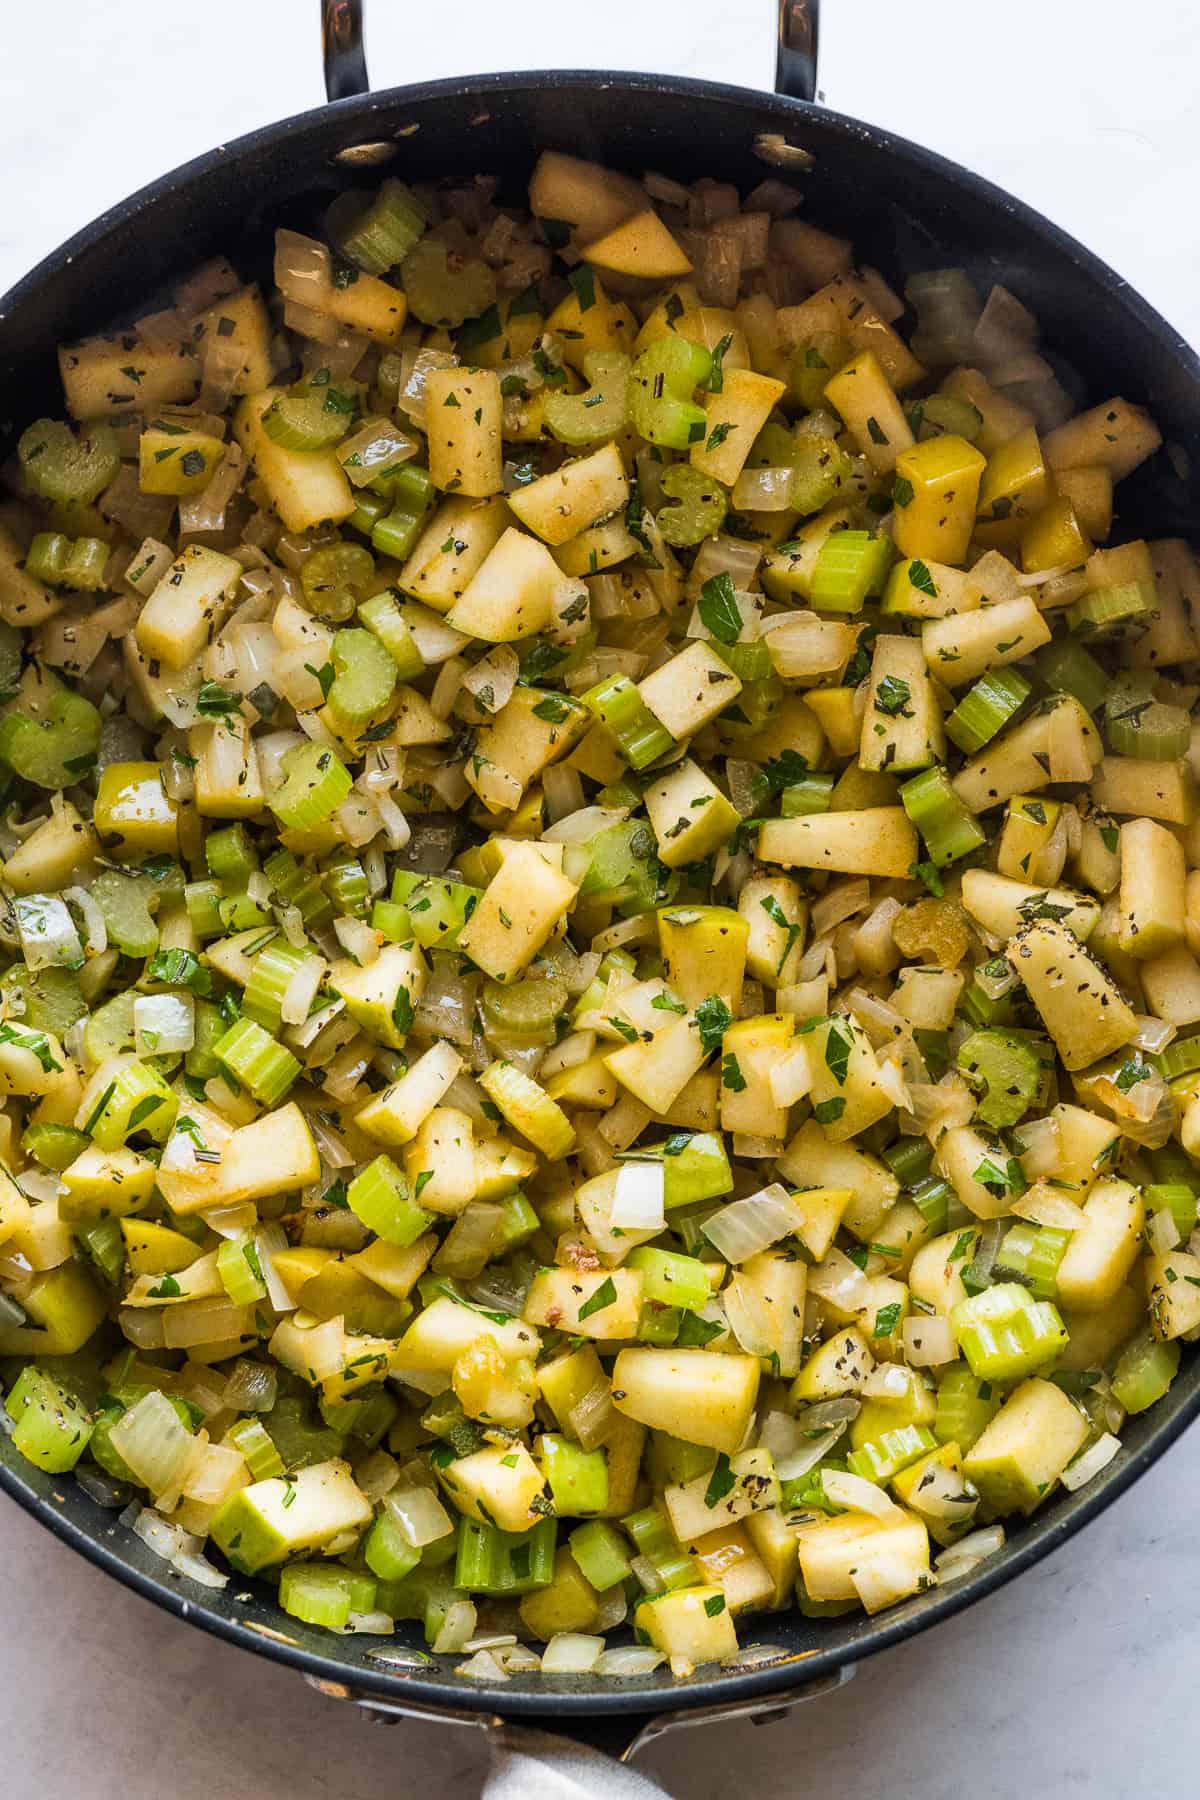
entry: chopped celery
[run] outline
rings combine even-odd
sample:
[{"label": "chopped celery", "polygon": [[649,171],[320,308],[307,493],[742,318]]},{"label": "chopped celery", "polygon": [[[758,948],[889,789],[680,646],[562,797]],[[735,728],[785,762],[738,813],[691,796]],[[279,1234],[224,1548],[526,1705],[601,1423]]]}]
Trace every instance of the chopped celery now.
[{"label": "chopped celery", "polygon": [[999,1130],[1016,1124],[1034,1103],[1042,1082],[1042,1062],[1030,1041],[1011,1032],[995,1029],[974,1031],[959,1047],[957,1060],[959,1070],[974,1087],[982,1087],[983,1096],[977,1105],[978,1116],[989,1126]]}]

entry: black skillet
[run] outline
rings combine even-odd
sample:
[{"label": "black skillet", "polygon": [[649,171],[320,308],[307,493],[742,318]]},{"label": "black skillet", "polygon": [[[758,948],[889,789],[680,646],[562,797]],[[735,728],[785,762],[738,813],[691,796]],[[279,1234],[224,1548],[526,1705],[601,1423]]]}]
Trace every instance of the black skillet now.
[{"label": "black skillet", "polygon": [[[650,168],[686,181],[708,173],[750,188],[767,174],[804,172],[805,216],[855,240],[898,287],[914,269],[963,265],[983,289],[1002,279],[1037,315],[1058,374],[1078,402],[1092,404],[1117,390],[1152,410],[1167,446],[1122,487],[1122,535],[1196,534],[1200,521],[1190,470],[1200,465],[1200,362],[1186,342],[1120,277],[1060,229],[980,177],[914,144],[816,105],[816,0],[782,0],[776,95],[654,75],[559,72],[479,76],[368,93],[359,0],[322,0],[329,105],[226,144],[148,186],[71,239],[0,300],[0,431],[60,406],[54,345],[104,326],[182,269],[219,250],[260,273],[274,225],[309,222],[337,189],[375,179],[381,165],[411,177],[495,172],[519,191],[539,150],[557,147],[637,172]],[[781,1648],[781,1659],[752,1669],[703,1668],[683,1682],[656,1675],[624,1682],[522,1675],[491,1689],[454,1674],[449,1663],[386,1662],[417,1640],[410,1626],[393,1640],[330,1636],[283,1615],[264,1589],[211,1592],[179,1579],[70,1481],[41,1475],[0,1436],[0,1487],[79,1552],[166,1610],[307,1675],[323,1693],[387,1714],[425,1717],[498,1731],[508,1722],[541,1726],[624,1755],[664,1730],[738,1715],[761,1719],[844,1681],[860,1659],[929,1628],[1031,1566],[1105,1508],[1166,1450],[1200,1410],[1200,1374],[1192,1363],[1153,1411],[1127,1422],[1120,1456],[1078,1494],[1061,1493],[971,1577],[917,1597],[880,1616],[808,1621],[796,1613],[766,1616],[742,1637]]]}]

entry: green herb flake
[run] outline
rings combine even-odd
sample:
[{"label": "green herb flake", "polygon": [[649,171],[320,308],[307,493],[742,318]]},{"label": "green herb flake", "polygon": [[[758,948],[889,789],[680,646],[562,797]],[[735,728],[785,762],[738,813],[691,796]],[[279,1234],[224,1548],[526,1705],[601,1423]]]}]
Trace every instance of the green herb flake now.
[{"label": "green herb flake", "polygon": [[700,1001],[695,1010],[695,1021],[700,1034],[701,1046],[706,1056],[719,1047],[726,1031],[733,1022],[733,1015],[724,1000],[716,995],[711,995]]},{"label": "green herb flake", "polygon": [[877,1338],[886,1338],[894,1334],[900,1321],[902,1309],[900,1302],[894,1302],[879,1309],[876,1315],[872,1335]]},{"label": "green herb flake", "polygon": [[617,1296],[613,1279],[609,1275],[594,1292],[578,1309],[578,1318],[580,1322],[615,1303]]},{"label": "green herb flake", "polygon": [[732,577],[726,571],[707,580],[703,585],[698,605],[700,619],[714,639],[728,646],[737,643],[743,628]]},{"label": "green herb flake", "polygon": [[909,683],[901,678],[887,674],[877,685],[874,700],[875,710],[888,716],[900,716],[910,719],[913,715],[910,703],[912,697]]},{"label": "green herb flake", "polygon": [[709,1480],[704,1497],[704,1505],[711,1511],[735,1488],[736,1478],[731,1469],[728,1454],[720,1453]]},{"label": "green herb flake", "polygon": [[827,1067],[839,1085],[844,1084],[847,1075],[849,1059],[852,1047],[850,1038],[842,1034],[835,1025],[831,1023],[826,1037],[824,1053],[824,1059]]},{"label": "green herb flake", "polygon": [[918,558],[909,562],[908,577],[911,587],[935,599],[939,593],[927,564]]}]

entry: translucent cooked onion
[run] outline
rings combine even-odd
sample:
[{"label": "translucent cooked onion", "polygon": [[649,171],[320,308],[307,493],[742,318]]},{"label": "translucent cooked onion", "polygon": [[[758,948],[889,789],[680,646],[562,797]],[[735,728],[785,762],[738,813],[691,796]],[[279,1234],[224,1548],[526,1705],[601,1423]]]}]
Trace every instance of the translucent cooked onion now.
[{"label": "translucent cooked onion", "polygon": [[1130,1041],[1132,1047],[1139,1048],[1150,1054],[1157,1054],[1171,1043],[1178,1034],[1176,1026],[1165,1020],[1140,1014],[1137,1018],[1137,1032]]},{"label": "translucent cooked onion", "polygon": [[1067,1194],[1043,1181],[1038,1181],[1012,1203],[1011,1210],[1016,1217],[1041,1225],[1076,1232],[1085,1222],[1085,1215],[1081,1206]]},{"label": "translucent cooked onion", "polygon": [[455,1673],[470,1679],[491,1682],[506,1682],[509,1678],[493,1653],[485,1650],[477,1652],[465,1662],[456,1666]]},{"label": "translucent cooked onion", "polygon": [[301,1024],[309,1016],[318,992],[329,966],[322,957],[311,956],[305,958],[292,976],[280,1003],[281,1017],[284,1024]]},{"label": "translucent cooked onion", "polygon": [[830,1469],[823,1472],[822,1484],[826,1497],[835,1504],[866,1513],[880,1519],[904,1517],[902,1511],[877,1484],[848,1471]]},{"label": "translucent cooked onion", "polygon": [[82,916],[85,935],[83,948],[87,957],[99,956],[107,949],[108,941],[107,928],[102,910],[88,889],[80,887],[71,887],[64,890],[63,899],[76,906]]},{"label": "translucent cooked onion", "polygon": [[549,1675],[571,1675],[586,1674],[592,1671],[604,1649],[603,1637],[561,1631],[550,1638],[541,1656],[542,1673]]},{"label": "translucent cooked onion", "polygon": [[781,1183],[774,1183],[745,1199],[727,1204],[705,1221],[704,1231],[709,1241],[729,1263],[741,1263],[796,1231],[802,1220],[802,1211]]},{"label": "translucent cooked onion", "polygon": [[779,1327],[770,1300],[757,1285],[736,1273],[723,1289],[722,1302],[729,1327],[741,1348],[748,1355],[762,1358],[771,1356],[776,1350]]},{"label": "translucent cooked onion", "polygon": [[696,600],[704,584],[718,574],[729,574],[736,592],[748,592],[757,574],[762,558],[761,546],[742,539],[717,535],[702,542],[697,551],[687,578],[687,597]]},{"label": "translucent cooked onion", "polygon": [[295,1306],[287,1286],[275,1267],[275,1257],[288,1249],[288,1239],[282,1226],[276,1223],[262,1225],[255,1234],[255,1244],[271,1306],[278,1312],[283,1313],[293,1310]]},{"label": "translucent cooked onion", "polygon": [[164,1394],[153,1389],[130,1406],[111,1428],[110,1441],[138,1481],[156,1495],[164,1493],[172,1487],[181,1475],[191,1451],[193,1439]]},{"label": "translucent cooked onion", "polygon": [[365,1613],[349,1612],[346,1624],[342,1629],[346,1635],[392,1636],[395,1628],[394,1621],[389,1614],[380,1609]]},{"label": "translucent cooked onion", "polygon": [[940,1315],[915,1314],[903,1320],[901,1330],[906,1360],[912,1367],[936,1367],[956,1360],[958,1353],[957,1342],[948,1319]]},{"label": "translucent cooked onion", "polygon": [[464,1650],[474,1634],[477,1620],[476,1606],[469,1600],[461,1599],[450,1602],[431,1648],[435,1654],[458,1653]]},{"label": "translucent cooked onion", "polygon": [[448,1536],[455,1527],[433,1488],[421,1485],[396,1486],[384,1496],[384,1505],[407,1542],[415,1548],[421,1548]]},{"label": "translucent cooked onion", "polygon": [[223,1404],[235,1412],[269,1412],[275,1403],[278,1387],[278,1377],[275,1369],[268,1365],[241,1359],[235,1362],[226,1380],[222,1396]]},{"label": "translucent cooked onion", "polygon": [[645,1556],[636,1556],[631,1559],[631,1570],[646,1594],[657,1595],[666,1591],[666,1585],[655,1563]]},{"label": "translucent cooked onion", "polygon": [[795,472],[790,466],[768,467],[744,468],[737,479],[732,492],[732,505],[740,511],[776,512],[789,510],[791,506],[791,490]]},{"label": "translucent cooked onion", "polygon": [[870,904],[870,884],[866,879],[854,877],[837,883],[812,904],[810,916],[812,931],[818,935],[830,931],[847,919],[867,909]]},{"label": "translucent cooked onion", "polygon": [[1006,1534],[1003,1525],[995,1524],[971,1533],[961,1539],[935,1559],[934,1568],[941,1583],[961,1578],[969,1573],[982,1561],[998,1553],[1005,1546]]},{"label": "translucent cooked onion", "polygon": [[845,1425],[835,1425],[824,1431],[809,1436],[807,1442],[798,1444],[796,1449],[776,1459],[776,1471],[781,1481],[793,1481],[801,1478],[832,1452],[844,1435]]},{"label": "translucent cooked onion", "polygon": [[1164,1255],[1178,1246],[1181,1241],[1181,1235],[1175,1217],[1168,1207],[1162,1207],[1150,1217],[1147,1228],[1147,1237],[1150,1248],[1156,1255]]},{"label": "translucent cooked onion", "polygon": [[231,442],[207,485],[197,495],[180,497],[179,506],[180,531],[191,535],[224,530],[227,510],[246,477],[248,468],[246,457],[237,443]]},{"label": "translucent cooked onion", "polygon": [[396,402],[397,406],[419,430],[424,431],[426,426],[425,388],[429,375],[435,371],[454,367],[458,360],[453,354],[433,349],[422,349],[411,353],[407,350],[403,353],[404,377]]},{"label": "translucent cooked onion", "polygon": [[1064,1488],[1073,1492],[1087,1484],[1114,1460],[1121,1448],[1120,1439],[1110,1432],[1106,1432],[1073,1461],[1064,1471],[1060,1479]]},{"label": "translucent cooked onion", "polygon": [[568,1412],[567,1422],[571,1431],[584,1450],[594,1450],[606,1441],[612,1432],[614,1416],[611,1382],[606,1378],[593,1386]]},{"label": "translucent cooked onion", "polygon": [[836,1247],[832,1247],[821,1262],[810,1269],[808,1279],[808,1291],[832,1303],[840,1311],[847,1314],[862,1312],[870,1303],[872,1291],[871,1283],[861,1269]]},{"label": "translucent cooked onion", "polygon": [[781,678],[802,681],[813,680],[842,668],[852,654],[855,638],[854,630],[846,623],[819,618],[815,613],[800,611],[767,616],[762,623],[763,635],[776,672]]},{"label": "translucent cooked onion", "polygon": [[592,1673],[597,1676],[616,1679],[634,1678],[651,1674],[667,1660],[664,1652],[639,1646],[625,1646],[604,1651],[593,1666]]},{"label": "translucent cooked onion", "polygon": [[460,685],[476,699],[479,705],[488,713],[495,714],[508,704],[514,690],[520,666],[516,652],[508,645],[498,645],[462,676]]},{"label": "translucent cooked onion", "polygon": [[587,845],[598,833],[624,821],[628,817],[629,809],[589,805],[562,818],[545,830],[542,836],[545,842],[581,845]]}]

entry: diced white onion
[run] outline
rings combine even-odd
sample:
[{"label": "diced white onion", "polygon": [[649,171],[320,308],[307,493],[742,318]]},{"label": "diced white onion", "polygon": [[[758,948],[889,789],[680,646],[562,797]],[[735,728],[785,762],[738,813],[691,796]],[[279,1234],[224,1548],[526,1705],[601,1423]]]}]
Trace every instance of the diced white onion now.
[{"label": "diced white onion", "polygon": [[471,694],[485,711],[494,715],[507,705],[515,687],[520,665],[515,651],[506,643],[495,647],[461,677],[461,687]]},{"label": "diced white onion", "polygon": [[610,1217],[610,1225],[617,1229],[660,1232],[665,1229],[664,1195],[665,1189],[663,1164],[657,1161],[652,1163],[626,1162],[619,1168]]},{"label": "diced white onion", "polygon": [[219,1236],[225,1239],[236,1237],[253,1230],[257,1222],[257,1210],[252,1202],[239,1202],[227,1206],[210,1208],[199,1214],[205,1224]]},{"label": "diced white onion", "polygon": [[169,1054],[191,1050],[195,1041],[195,1001],[191,993],[158,993],[137,996],[132,1005],[136,1052],[139,1056]]},{"label": "diced white onion", "polygon": [[667,1660],[664,1652],[640,1646],[624,1646],[604,1651],[593,1666],[592,1673],[598,1676],[614,1678],[632,1678],[652,1673]]},{"label": "diced white onion", "polygon": [[193,1439],[165,1395],[153,1389],[134,1403],[111,1428],[110,1440],[137,1480],[155,1495],[166,1492],[178,1479],[190,1454]]},{"label": "diced white onion", "polygon": [[78,968],[84,959],[83,947],[71,915],[63,899],[53,895],[18,895],[13,902],[21,947],[26,965],[32,971],[51,966]]},{"label": "diced white onion", "polygon": [[844,1434],[845,1426],[840,1424],[831,1427],[826,1431],[810,1438],[804,1443],[798,1444],[795,1450],[776,1460],[776,1470],[781,1481],[790,1481],[798,1479],[805,1475],[829,1454]]},{"label": "diced white onion", "polygon": [[941,1583],[965,1576],[980,1562],[1000,1551],[1006,1542],[1006,1535],[1003,1525],[995,1524],[971,1533],[959,1540],[935,1559],[934,1566]]},{"label": "diced white onion", "polygon": [[863,1272],[846,1254],[833,1246],[822,1261],[810,1269],[808,1279],[809,1292],[834,1304],[839,1311],[848,1314],[855,1314],[865,1309],[871,1302],[872,1284]]},{"label": "diced white onion", "polygon": [[780,1182],[773,1184],[742,1200],[729,1203],[710,1216],[704,1227],[705,1234],[714,1247],[730,1263],[740,1263],[796,1231],[802,1220],[802,1211]]},{"label": "diced white onion", "polygon": [[752,1356],[768,1357],[778,1349],[779,1326],[776,1311],[769,1298],[757,1284],[736,1273],[722,1292],[722,1301],[729,1326],[743,1351]]},{"label": "diced white onion", "polygon": [[623,1586],[619,1583],[599,1595],[594,1627],[597,1633],[606,1633],[615,1629],[626,1621],[628,1614],[628,1604]]},{"label": "diced white onion", "polygon": [[1155,1254],[1164,1255],[1179,1245],[1181,1236],[1175,1217],[1169,1207],[1162,1207],[1152,1215],[1147,1228],[1147,1235],[1150,1248]]},{"label": "diced white onion", "polygon": [[957,1360],[958,1348],[948,1317],[932,1314],[914,1314],[904,1319],[902,1326],[902,1340],[907,1361],[913,1367],[933,1367]]},{"label": "diced white onion", "polygon": [[867,1377],[861,1391],[864,1398],[871,1399],[905,1401],[909,1393],[910,1385],[905,1369],[897,1364],[884,1362],[876,1365]]},{"label": "diced white onion", "polygon": [[[795,1416],[796,1423],[806,1435],[838,1425],[844,1426],[854,1421],[861,1411],[861,1401],[853,1395],[844,1395],[827,1400],[816,1402],[799,1409]],[[869,1353],[859,1350],[855,1358],[869,1364]]]},{"label": "diced white onion", "polygon": [[307,1019],[328,967],[325,959],[315,956],[308,956],[297,968],[290,980],[281,1000],[281,1018],[283,1023],[289,1025],[300,1025]]},{"label": "diced white onion", "polygon": [[274,1405],[278,1386],[277,1373],[273,1367],[240,1358],[234,1365],[225,1383],[222,1399],[224,1405],[234,1411],[269,1412]]},{"label": "diced white onion", "polygon": [[414,1548],[419,1548],[448,1536],[455,1529],[452,1522],[433,1489],[422,1486],[409,1485],[396,1487],[386,1495],[383,1503],[407,1542]]},{"label": "diced white onion", "polygon": [[801,680],[812,679],[841,669],[850,657],[854,644],[854,629],[842,622],[820,619],[815,613],[796,611],[763,619],[762,630],[776,672],[785,679]]},{"label": "diced white onion", "polygon": [[1136,1015],[1138,1028],[1136,1034],[1130,1041],[1131,1045],[1142,1049],[1151,1054],[1157,1054],[1173,1041],[1177,1034],[1177,1027],[1165,1020],[1145,1015]]},{"label": "diced white onion", "polygon": [[597,806],[586,806],[559,819],[542,833],[542,841],[575,845],[587,845],[600,832],[625,820],[629,813],[629,808],[609,808]]},{"label": "diced white onion", "polygon": [[637,1556],[631,1559],[631,1569],[643,1589],[649,1594],[656,1595],[666,1591],[665,1583],[656,1566],[649,1558]]},{"label": "diced white onion", "polygon": [[394,1621],[389,1614],[380,1610],[363,1613],[352,1612],[348,1614],[346,1623],[342,1630],[346,1635],[368,1635],[391,1636],[394,1632]]},{"label": "diced white onion", "polygon": [[365,921],[350,917],[338,917],[333,922],[333,930],[343,949],[362,967],[368,967],[379,957],[382,936]]},{"label": "diced white onion", "polygon": [[1012,1204],[1011,1211],[1016,1217],[1040,1225],[1076,1232],[1085,1222],[1085,1213],[1078,1203],[1065,1194],[1052,1188],[1044,1181],[1038,1181]]},{"label": "diced white onion", "polygon": [[201,1505],[219,1507],[247,1482],[247,1466],[244,1456],[235,1447],[215,1444],[194,1439],[192,1452],[180,1483],[183,1496]]},{"label": "diced white onion", "polygon": [[86,935],[84,946],[85,953],[89,958],[105,952],[108,943],[106,922],[100,907],[91,893],[83,887],[71,887],[64,891],[64,899],[78,908],[82,916]]},{"label": "diced white onion", "polygon": [[176,1555],[189,1549],[194,1550],[199,1547],[199,1540],[159,1514],[153,1508],[143,1507],[132,1522],[133,1532],[155,1555],[168,1562]]},{"label": "diced white onion", "polygon": [[142,595],[148,597],[175,559],[175,552],[171,547],[152,537],[145,537],[132,556],[124,572],[124,579]]},{"label": "diced white onion", "polygon": [[[244,481],[248,468],[248,462],[240,446],[234,441],[226,446],[224,453],[205,488],[193,495],[182,496],[179,501],[179,526],[181,534],[193,534],[220,531],[225,527],[227,509]],[[210,365],[206,356],[204,375],[206,383],[209,379]]]},{"label": "diced white onion", "polygon": [[477,1609],[469,1599],[453,1601],[448,1607],[441,1626],[431,1646],[434,1654],[459,1653],[465,1648],[473,1636],[477,1620]]},{"label": "diced white onion", "polygon": [[611,1432],[614,1414],[610,1381],[606,1377],[599,1381],[568,1411],[567,1424],[584,1450],[594,1450],[604,1442]]},{"label": "diced white onion", "polygon": [[818,936],[824,935],[846,920],[866,911],[871,901],[869,880],[861,877],[850,877],[832,886],[812,905],[810,917],[812,932]]},{"label": "diced white onion", "polygon": [[880,1519],[900,1516],[901,1510],[877,1484],[850,1472],[830,1469],[823,1472],[822,1483],[826,1497],[835,1504],[866,1513]]},{"label": "diced white onion", "polygon": [[1120,1440],[1111,1433],[1105,1433],[1070,1464],[1061,1476],[1062,1485],[1069,1491],[1075,1491],[1089,1482],[1114,1460],[1121,1448]]},{"label": "diced white onion", "polygon": [[567,1675],[591,1673],[604,1650],[605,1640],[601,1637],[569,1632],[560,1632],[551,1637],[542,1653],[541,1662],[542,1672],[549,1675]]},{"label": "diced white onion", "polygon": [[467,1661],[456,1666],[455,1673],[468,1678],[482,1681],[495,1682],[506,1681],[509,1677],[491,1652],[487,1651],[479,1651]]},{"label": "diced white onion", "polygon": [[400,1470],[395,1458],[385,1451],[378,1448],[356,1465],[354,1474],[357,1485],[372,1504],[378,1504],[397,1484],[400,1478]]},{"label": "diced white onion", "polygon": [[277,1223],[270,1223],[260,1227],[255,1234],[256,1249],[271,1306],[278,1312],[294,1311],[296,1303],[292,1299],[285,1283],[275,1267],[274,1257],[288,1249],[288,1240],[283,1227]]},{"label": "diced white onion", "polygon": [[777,512],[788,511],[792,504],[791,494],[795,471],[789,466],[770,466],[743,469],[737,478],[733,491],[732,499],[735,510]]}]

